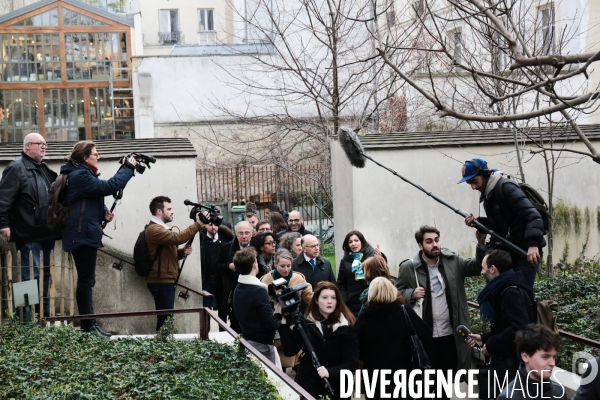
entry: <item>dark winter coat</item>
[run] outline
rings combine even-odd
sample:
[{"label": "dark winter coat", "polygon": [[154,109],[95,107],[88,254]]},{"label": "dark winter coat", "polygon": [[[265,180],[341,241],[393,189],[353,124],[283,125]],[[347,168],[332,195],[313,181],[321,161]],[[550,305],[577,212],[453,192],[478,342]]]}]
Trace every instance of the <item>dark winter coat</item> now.
[{"label": "dark winter coat", "polygon": [[292,268],[294,271],[302,273],[305,277],[307,282],[311,284],[313,291],[318,282],[325,281],[336,283],[336,280],[329,260],[319,255],[316,259],[316,264],[314,272],[311,265],[306,260],[302,251],[292,262]]},{"label": "dark winter coat", "polygon": [[219,275],[218,270],[218,265],[217,263],[222,247],[233,240],[234,236],[230,229],[222,224],[218,230],[218,237],[217,241],[213,241],[213,239],[207,236],[205,227],[202,227],[199,233],[200,237],[201,252],[200,257],[201,263],[202,279],[209,277],[215,277]]},{"label": "dark winter coat", "polygon": [[243,335],[245,339],[264,344],[273,345],[275,334],[280,323],[273,318],[273,312],[266,285],[260,282],[256,277],[249,275],[244,275],[239,277],[241,281],[236,287],[234,293],[234,309],[236,317],[242,329]]},{"label": "dark winter coat", "polygon": [[48,207],[48,190],[50,186],[57,178],[57,174],[53,171],[43,162],[39,163],[22,153],[20,157],[9,163],[3,172],[0,184],[0,228],[11,228],[11,241],[21,243],[51,239],[58,239],[57,235],[52,233],[46,226],[46,218]]},{"label": "dark winter coat", "polygon": [[223,245],[222,245],[218,260],[217,261],[217,268],[218,274],[222,277],[223,289],[223,303],[227,309],[227,313],[230,319],[231,326],[236,332],[241,333],[241,329],[233,311],[233,300],[232,295],[236,285],[239,272],[230,270],[229,265],[233,260],[234,255],[240,248],[239,242],[236,236],[232,241]]},{"label": "dark winter coat", "polygon": [[[587,400],[600,399],[600,374],[596,374],[592,381],[586,384],[580,385],[573,399],[574,400]],[[587,378],[591,374],[594,369],[592,367],[592,363],[595,364],[595,370],[598,371],[598,367],[600,364],[600,356],[586,362],[587,368],[582,378]]]},{"label": "dark winter coat", "polygon": [[[355,327],[360,347],[360,358],[364,363],[363,369],[368,370],[371,377],[373,371],[387,369],[394,371],[399,370],[406,370],[407,377],[413,369],[411,348],[410,333],[400,301],[386,304],[373,304],[364,307]],[[432,332],[410,307],[405,307],[414,327],[426,351],[431,359]],[[367,398],[379,399],[380,393],[379,385],[376,390],[376,396]],[[393,385],[388,385],[388,392],[393,392]]]},{"label": "dark winter coat", "polygon": [[567,400],[566,391],[557,383],[550,381],[544,381],[542,385],[542,389],[540,392],[540,382],[535,380],[530,373],[529,378],[524,366],[521,366],[518,371],[515,379],[513,380],[505,387],[497,398],[499,400],[509,399],[514,400],[543,399],[558,399]]},{"label": "dark winter coat", "polygon": [[[349,252],[344,252],[344,255],[339,265],[338,272],[337,285],[346,304],[355,316],[357,316],[361,308],[360,295],[368,286],[365,279],[356,280],[355,275],[352,271],[352,264],[354,259]],[[372,246],[368,246],[363,253],[362,264],[370,257],[374,256],[374,249]]]},{"label": "dark winter coat", "polygon": [[98,248],[102,247],[102,240],[103,232],[100,224],[104,221],[106,208],[104,202],[106,196],[111,195],[124,188],[133,175],[133,171],[126,167],[120,168],[116,174],[108,180],[102,180],[95,176],[88,166],[82,163],[77,166],[67,162],[61,166],[61,174],[69,174],[68,181],[65,191],[65,205],[72,205],[78,203],[71,212],[66,222],[63,232],[63,250],[71,252],[83,245]]},{"label": "dark winter coat", "polygon": [[523,284],[523,275],[521,271],[518,271],[506,282],[494,290],[490,295],[492,299],[491,304],[495,314],[495,318],[491,326],[491,331],[481,334],[481,338],[487,350],[492,357],[492,362],[502,358],[506,360],[513,359],[515,367],[519,364],[514,341],[516,332],[524,328],[527,324],[536,322],[536,310],[532,291],[527,285]]},{"label": "dark winter coat", "polygon": [[[340,373],[342,369],[353,371],[357,369],[359,357],[359,347],[355,331],[349,326],[344,318],[344,322],[328,336],[324,337],[318,327],[319,324],[306,319],[305,327],[308,338],[313,347],[320,364],[326,368],[329,374],[329,381],[335,392],[333,399],[339,399],[340,379]],[[311,356],[305,351],[301,357],[296,376],[296,382],[315,398],[320,395],[324,396],[327,394],[323,381],[318,375],[313,365]],[[295,330],[291,330],[289,324],[281,324],[279,331],[285,356],[295,356],[304,346],[300,333]]]},{"label": "dark winter coat", "polygon": [[[517,184],[511,181],[507,181],[501,186],[504,196],[504,201],[500,196],[500,186],[486,189],[487,195],[482,194],[480,200],[483,204],[487,218],[481,218],[480,221],[494,231],[507,238],[519,247],[526,251],[532,246],[543,248],[546,244],[544,237],[544,230],[542,217],[532,204],[525,194]],[[500,180],[495,184],[500,185]]]}]

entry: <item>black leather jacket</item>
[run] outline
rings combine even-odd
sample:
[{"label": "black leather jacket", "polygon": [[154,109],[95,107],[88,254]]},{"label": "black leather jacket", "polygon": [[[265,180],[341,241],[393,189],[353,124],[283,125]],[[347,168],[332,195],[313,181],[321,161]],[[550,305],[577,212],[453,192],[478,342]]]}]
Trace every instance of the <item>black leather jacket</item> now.
[{"label": "black leather jacket", "polygon": [[4,171],[0,183],[0,228],[10,227],[11,233],[11,242],[24,242],[39,241],[49,239],[59,239],[46,226],[46,217],[48,205],[48,189],[57,176],[44,162],[38,163],[22,153],[21,157],[11,162]]},{"label": "black leather jacket", "polygon": [[480,221],[494,231],[507,238],[519,247],[526,251],[530,246],[535,246],[542,249],[545,245],[543,221],[539,213],[531,203],[519,186],[510,181],[506,181],[502,186],[505,202],[499,196],[499,187],[495,187],[489,192],[487,196],[482,195],[480,200],[483,204],[487,218],[481,218]]}]

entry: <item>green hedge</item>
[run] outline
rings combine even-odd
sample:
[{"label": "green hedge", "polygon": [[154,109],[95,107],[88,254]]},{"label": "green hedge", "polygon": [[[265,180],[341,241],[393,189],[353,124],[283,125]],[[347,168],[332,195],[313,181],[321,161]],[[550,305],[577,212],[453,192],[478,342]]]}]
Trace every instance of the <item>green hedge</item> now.
[{"label": "green hedge", "polygon": [[267,378],[266,372],[239,347],[201,340],[181,341],[130,338],[117,340],[100,339],[67,327],[42,328],[36,325],[11,323],[0,328],[0,399],[216,399],[280,399],[277,390]]}]

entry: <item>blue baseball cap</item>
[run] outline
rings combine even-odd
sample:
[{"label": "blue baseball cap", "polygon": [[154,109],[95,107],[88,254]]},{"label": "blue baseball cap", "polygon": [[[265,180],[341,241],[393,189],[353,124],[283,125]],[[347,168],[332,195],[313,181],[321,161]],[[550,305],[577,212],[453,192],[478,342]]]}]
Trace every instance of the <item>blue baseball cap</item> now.
[{"label": "blue baseball cap", "polygon": [[481,170],[488,170],[487,162],[482,159],[476,158],[465,162],[462,167],[462,179],[457,182],[459,184],[473,178],[479,174]]}]

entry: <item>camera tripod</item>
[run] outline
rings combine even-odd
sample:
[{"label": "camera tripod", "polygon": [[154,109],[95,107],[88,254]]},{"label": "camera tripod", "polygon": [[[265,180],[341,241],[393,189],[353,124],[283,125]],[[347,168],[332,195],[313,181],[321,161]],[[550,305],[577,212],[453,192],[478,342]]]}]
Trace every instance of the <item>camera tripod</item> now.
[{"label": "camera tripod", "polygon": [[[301,312],[298,307],[296,309],[287,315],[285,316],[292,321],[294,325],[294,329],[298,331],[302,338],[306,352],[310,354],[314,368],[317,369],[322,366],[321,365],[318,359],[304,327],[304,319]],[[325,388],[331,396],[334,396],[334,391],[327,378],[323,378],[325,384]]]}]

